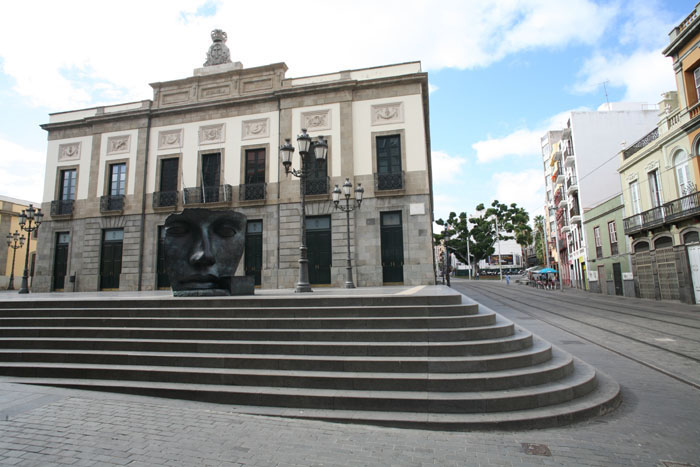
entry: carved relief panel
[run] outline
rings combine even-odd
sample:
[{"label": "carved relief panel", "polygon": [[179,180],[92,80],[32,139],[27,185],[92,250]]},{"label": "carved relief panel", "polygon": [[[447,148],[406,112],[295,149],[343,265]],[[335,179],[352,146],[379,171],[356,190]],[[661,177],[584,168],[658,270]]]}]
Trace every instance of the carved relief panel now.
[{"label": "carved relief panel", "polygon": [[305,128],[310,131],[326,130],[330,130],[332,126],[331,123],[331,112],[329,108],[325,110],[302,112],[301,115],[301,128]]},{"label": "carved relief panel", "polygon": [[80,160],[81,143],[79,141],[74,143],[60,144],[59,148],[58,161]]},{"label": "carved relief panel", "polygon": [[398,103],[394,103],[374,105],[371,108],[371,119],[372,125],[378,125],[398,123],[404,123],[404,112],[403,103],[399,102]]},{"label": "carved relief panel", "polygon": [[219,124],[199,126],[199,143],[200,145],[217,143],[221,143],[225,141],[225,128],[223,123]]},{"label": "carved relief panel", "polygon": [[262,119],[258,119],[243,121],[242,128],[242,139],[245,140],[263,138],[269,137],[269,118],[264,118]]},{"label": "carved relief panel", "polygon": [[178,129],[176,130],[168,130],[159,132],[158,141],[158,149],[162,150],[165,149],[177,149],[182,148],[183,144],[183,129]]},{"label": "carved relief panel", "polygon": [[117,136],[109,137],[107,143],[107,155],[115,154],[128,153],[130,149],[130,135],[123,135]]}]

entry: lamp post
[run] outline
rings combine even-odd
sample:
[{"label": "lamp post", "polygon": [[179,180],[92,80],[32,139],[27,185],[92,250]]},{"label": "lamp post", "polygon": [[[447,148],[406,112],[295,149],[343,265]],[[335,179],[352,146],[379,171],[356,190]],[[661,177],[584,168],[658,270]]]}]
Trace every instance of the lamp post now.
[{"label": "lamp post", "polygon": [[14,234],[8,234],[6,238],[8,247],[13,249],[12,264],[11,272],[9,280],[8,290],[14,290],[14,276],[15,262],[16,250],[24,245],[25,239],[24,235],[20,236],[19,232],[16,230]]},{"label": "lamp post", "polygon": [[28,263],[30,248],[31,233],[38,229],[43,219],[43,214],[40,208],[34,208],[31,203],[29,207],[21,211],[19,223],[21,229],[27,232],[27,248],[25,258],[25,264],[24,273],[19,293],[21,294],[25,294],[29,293],[28,284],[28,278],[29,274]]},{"label": "lamp post", "polygon": [[364,189],[359,182],[354,191],[355,195],[353,205],[349,202],[351,197],[352,185],[348,177],[342,187],[342,192],[345,198],[345,206],[339,205],[341,190],[336,183],[333,193],[333,201],[335,208],[340,210],[346,213],[347,254],[346,265],[346,278],[344,288],[355,288],[353,281],[351,260],[350,237],[350,212],[360,208],[363,197]]},{"label": "lamp post", "polygon": [[299,278],[294,291],[298,293],[305,292],[312,292],[309,281],[306,239],[305,204],[306,179],[308,174],[307,163],[310,162],[309,157],[312,153],[318,162],[325,162],[327,155],[328,145],[321,135],[316,142],[313,142],[306,129],[302,129],[302,133],[297,136],[297,142],[301,159],[301,166],[300,170],[291,168],[294,149],[289,138],[285,138],[285,144],[280,147],[280,155],[287,175],[291,173],[294,176],[300,178],[301,210],[301,240],[299,266]]}]

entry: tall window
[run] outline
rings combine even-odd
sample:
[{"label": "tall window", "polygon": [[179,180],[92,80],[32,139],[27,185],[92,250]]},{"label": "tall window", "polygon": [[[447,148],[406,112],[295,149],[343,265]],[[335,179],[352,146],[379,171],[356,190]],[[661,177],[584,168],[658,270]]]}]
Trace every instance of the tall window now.
[{"label": "tall window", "polygon": [[160,192],[173,192],[177,191],[178,174],[179,162],[178,158],[170,158],[161,160],[160,185]]},{"label": "tall window", "polygon": [[630,194],[631,199],[632,203],[632,208],[633,214],[638,214],[641,212],[639,192],[638,182],[636,181],[629,184]]},{"label": "tall window", "polygon": [[386,136],[376,136],[377,160],[378,190],[399,189],[403,188],[401,157],[401,144],[400,135],[390,135]]},{"label": "tall window", "polygon": [[694,70],[693,75],[694,73],[694,79],[696,91],[696,95],[698,96],[698,101],[700,101],[700,67],[699,67]]},{"label": "tall window", "polygon": [[688,160],[688,154],[684,151],[678,151],[674,156],[673,161],[676,177],[679,197],[692,193],[693,189],[691,188],[689,167]]},{"label": "tall window", "polygon": [[243,199],[248,200],[265,199],[265,149],[250,149],[245,151],[245,165],[244,186]]},{"label": "tall window", "polygon": [[67,170],[61,170],[60,175],[60,185],[59,200],[75,200],[76,191],[77,169],[69,169]]},{"label": "tall window", "polygon": [[118,163],[110,165],[110,178],[109,182],[110,188],[110,195],[112,196],[125,195],[126,179],[126,163]]},{"label": "tall window", "polygon": [[661,185],[659,177],[658,169],[652,171],[648,173],[648,177],[651,197],[653,207],[657,207],[662,205],[663,203],[661,188]]},{"label": "tall window", "polygon": [[206,203],[209,202],[219,202],[219,196],[220,175],[221,163],[221,153],[203,154],[202,157],[201,175],[202,197],[202,201]]},{"label": "tall window", "polygon": [[618,243],[616,229],[616,225],[614,221],[608,222],[608,229],[611,248],[611,255],[618,255]]}]

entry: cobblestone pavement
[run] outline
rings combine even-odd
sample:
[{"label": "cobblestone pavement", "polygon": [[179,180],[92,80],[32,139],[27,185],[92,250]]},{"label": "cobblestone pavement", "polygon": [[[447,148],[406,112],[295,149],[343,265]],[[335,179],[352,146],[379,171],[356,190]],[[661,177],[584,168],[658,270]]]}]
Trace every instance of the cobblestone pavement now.
[{"label": "cobblestone pavement", "polygon": [[[489,300],[468,284],[455,281],[453,287],[471,294],[473,298],[610,375],[621,384],[624,400],[619,409],[608,415],[566,427],[527,431],[467,432],[444,432],[372,427],[243,415],[228,406],[132,396],[20,385],[0,382],[0,465],[101,465],[162,466],[193,465],[232,466],[345,466],[378,465],[414,466],[433,465],[600,465],[680,466],[700,463],[700,393],[697,389],[522,313],[513,307]],[[527,449],[529,444],[546,446],[537,448]]]}]

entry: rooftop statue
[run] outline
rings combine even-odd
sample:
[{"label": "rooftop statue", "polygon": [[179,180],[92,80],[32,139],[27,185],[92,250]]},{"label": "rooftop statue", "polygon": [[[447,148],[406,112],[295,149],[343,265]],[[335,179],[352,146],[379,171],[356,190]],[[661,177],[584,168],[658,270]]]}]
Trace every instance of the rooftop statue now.
[{"label": "rooftop statue", "polygon": [[169,277],[174,296],[198,296],[243,295],[253,294],[253,276],[233,277],[244,252],[247,219],[244,214],[231,210],[213,210],[196,208],[169,215],[165,222],[165,233],[164,246],[166,271]]},{"label": "rooftop statue", "polygon": [[207,53],[207,58],[204,64],[205,67],[223,64],[227,63],[231,63],[230,52],[228,48],[225,44],[227,40],[227,33],[220,29],[216,29],[211,32],[212,43]]}]

